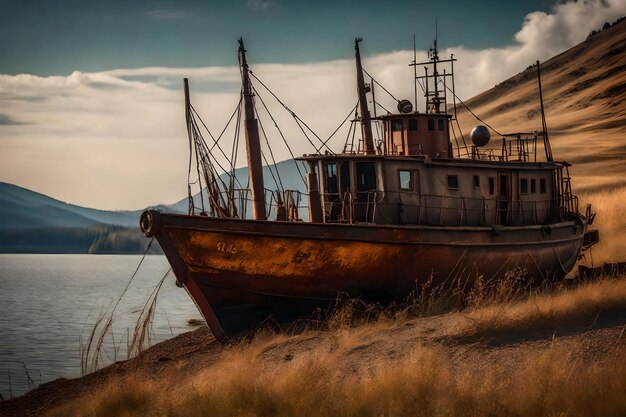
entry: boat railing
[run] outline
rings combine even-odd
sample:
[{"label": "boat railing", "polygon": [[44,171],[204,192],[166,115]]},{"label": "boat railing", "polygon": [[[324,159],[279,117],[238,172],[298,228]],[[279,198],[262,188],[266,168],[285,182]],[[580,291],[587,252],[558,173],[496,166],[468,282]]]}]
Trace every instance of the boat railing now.
[{"label": "boat railing", "polygon": [[500,198],[479,198],[460,196],[448,196],[402,192],[367,191],[354,193],[350,192],[323,194],[325,223],[358,223],[401,224],[468,226],[505,225],[532,225],[548,223],[556,218],[569,220],[579,210],[576,197],[513,201]]},{"label": "boat railing", "polygon": [[454,154],[457,158],[462,159],[484,160],[491,161],[508,161],[531,162],[537,162],[537,148],[540,132],[534,132],[530,133],[523,133],[507,135],[502,137],[499,148],[489,147],[480,147],[473,145],[469,148],[465,146],[458,146],[454,147]]},{"label": "boat railing", "polygon": [[[251,218],[252,208],[252,196],[251,189],[247,188],[235,188],[212,195],[208,194],[208,207],[202,206],[197,206],[197,201],[193,209],[197,209],[202,215],[221,218],[238,218],[242,219]],[[264,189],[265,193],[265,198],[266,212],[269,220],[302,221],[308,221],[308,194],[297,190],[276,190]]]},{"label": "boat railing", "polygon": [[[406,224],[458,226],[523,225],[545,224],[557,220],[571,219],[578,211],[578,197],[568,194],[555,198],[512,201],[494,196],[493,198],[423,194],[405,191],[389,192],[373,190],[360,192],[321,193],[322,209],[325,223],[349,223]],[[296,190],[275,190],[265,189],[266,210],[269,220],[291,221],[296,222],[309,220],[309,194]],[[208,214],[215,217],[249,218],[252,211],[251,189],[235,189],[230,192],[223,192],[221,198],[227,203],[232,216]]]},{"label": "boat railing", "polygon": [[273,190],[265,189],[266,199],[266,210],[269,220],[294,221],[303,221],[308,220],[308,207],[309,195],[298,190],[282,189],[284,190]]}]

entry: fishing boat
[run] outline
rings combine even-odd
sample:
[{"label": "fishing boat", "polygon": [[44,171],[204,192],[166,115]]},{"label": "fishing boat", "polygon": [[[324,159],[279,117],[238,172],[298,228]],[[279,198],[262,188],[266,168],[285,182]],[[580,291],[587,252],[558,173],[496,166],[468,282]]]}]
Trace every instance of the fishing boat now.
[{"label": "fishing boat", "polygon": [[[155,237],[171,265],[178,284],[187,290],[218,341],[255,328],[264,322],[287,323],[316,309],[330,305],[342,294],[382,303],[401,299],[427,282],[434,285],[460,279],[498,279],[512,269],[524,270],[528,277],[541,281],[562,279],[574,266],[583,251],[598,241],[597,231],[588,230],[595,216],[590,205],[580,214],[577,197],[572,194],[569,163],[553,159],[541,94],[540,65],[536,62],[543,128],[524,133],[500,134],[499,142],[491,141],[492,130],[483,124],[473,128],[467,144],[456,116],[457,98],[454,83],[454,57],[442,59],[435,43],[426,62],[413,61],[415,101],[397,99],[397,112],[377,114],[375,93],[382,87],[372,77],[366,84],[360,53],[360,37],[354,43],[358,102],[351,125],[352,143],[338,153],[320,148],[295,159],[295,165],[306,170],[306,193],[288,189],[266,190],[264,168],[257,105],[260,86],[272,91],[250,70],[241,38],[238,51],[242,82],[241,98],[236,115],[244,120],[235,129],[244,131],[249,181],[244,187],[234,174],[233,162],[223,170],[215,154],[223,151],[218,137],[207,143],[201,132],[204,124],[191,104],[188,80],[184,80],[185,104],[190,153],[189,172],[198,176],[188,184],[189,214],[145,210],[139,224],[146,237]],[[423,110],[417,110],[418,86],[424,91]],[[304,132],[308,126],[292,112]],[[199,186],[200,194],[192,194],[192,184]],[[374,103],[374,114],[370,113],[368,100]]]}]

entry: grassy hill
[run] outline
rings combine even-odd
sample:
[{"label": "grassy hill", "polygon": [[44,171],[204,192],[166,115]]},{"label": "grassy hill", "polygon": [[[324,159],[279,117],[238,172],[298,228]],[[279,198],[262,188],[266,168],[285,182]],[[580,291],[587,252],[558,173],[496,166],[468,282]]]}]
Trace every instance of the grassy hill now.
[{"label": "grassy hill", "polygon": [[[566,160],[575,165],[571,168],[574,178],[574,191],[585,192],[596,191],[626,184],[626,50],[626,20],[621,20],[604,30],[591,34],[587,40],[541,64],[541,73],[545,111],[555,160]],[[530,65],[526,70],[467,101],[467,105],[481,118],[502,133],[541,130],[541,117],[536,68]],[[460,123],[467,138],[472,127],[480,122],[462,108],[458,115]],[[500,146],[497,136],[492,136],[492,146]]]}]

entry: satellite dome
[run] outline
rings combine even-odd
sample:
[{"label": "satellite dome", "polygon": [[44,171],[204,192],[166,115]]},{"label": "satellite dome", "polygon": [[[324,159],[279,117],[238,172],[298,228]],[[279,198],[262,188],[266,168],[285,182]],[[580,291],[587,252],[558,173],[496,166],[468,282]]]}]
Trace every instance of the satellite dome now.
[{"label": "satellite dome", "polygon": [[474,145],[479,147],[484,146],[489,143],[490,139],[490,133],[487,127],[483,125],[477,125],[471,130],[470,137]]}]

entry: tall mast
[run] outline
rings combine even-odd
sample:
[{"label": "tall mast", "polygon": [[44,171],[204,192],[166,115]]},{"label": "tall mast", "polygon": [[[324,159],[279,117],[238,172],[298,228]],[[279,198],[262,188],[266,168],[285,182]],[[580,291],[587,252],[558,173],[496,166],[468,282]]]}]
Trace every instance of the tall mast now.
[{"label": "tall mast", "polygon": [[355,38],[355,51],[357,75],[357,88],[361,118],[361,124],[364,143],[364,154],[375,154],[372,131],[370,113],[368,109],[366,95],[366,91],[360,54],[359,45],[363,38]]},{"label": "tall mast", "polygon": [[262,166],[262,159],[258,126],[257,120],[255,116],[254,101],[251,84],[249,76],[249,70],[246,59],[243,39],[239,38],[239,60],[241,71],[243,88],[245,115],[245,135],[247,156],[250,184],[252,196],[253,211],[254,219],[259,220],[267,220],[265,205],[264,184]]},{"label": "tall mast", "polygon": [[547,129],[547,125],[545,115],[543,98],[542,91],[541,75],[540,66],[540,61],[538,60],[536,61],[537,71],[538,83],[540,103],[541,109],[542,125],[544,142],[544,147],[547,161],[551,162],[553,161],[553,157],[551,148]]}]

